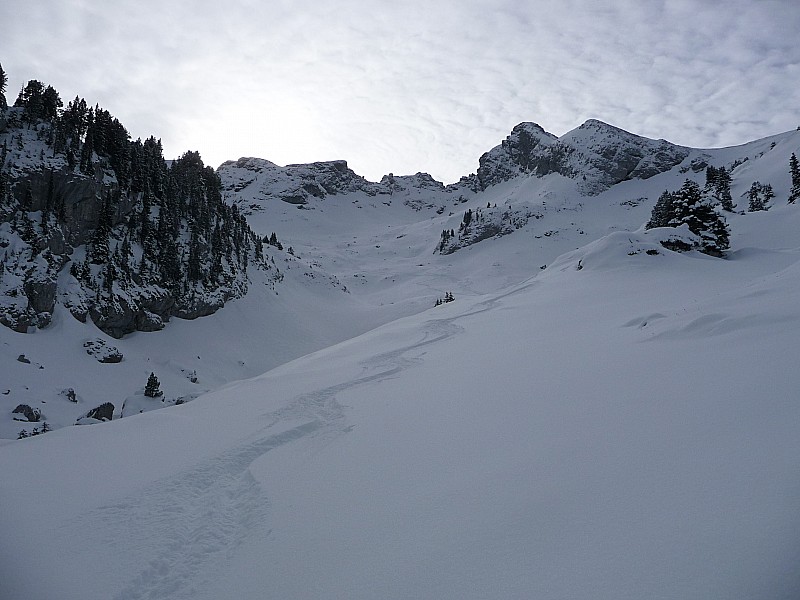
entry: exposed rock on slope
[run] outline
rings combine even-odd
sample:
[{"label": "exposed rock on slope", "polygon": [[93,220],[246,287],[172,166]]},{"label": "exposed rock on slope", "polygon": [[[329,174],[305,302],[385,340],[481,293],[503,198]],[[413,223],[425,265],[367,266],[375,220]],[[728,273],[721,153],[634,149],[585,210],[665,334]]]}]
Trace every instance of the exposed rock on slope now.
[{"label": "exposed rock on slope", "polygon": [[[239,210],[224,203],[218,174],[203,164],[198,153],[189,152],[168,165],[162,155],[161,143],[153,138],[132,142],[125,128],[106,111],[77,99],[60,112],[54,104],[51,116],[43,116],[33,95],[38,86],[28,85],[29,94],[3,113],[5,125],[0,135],[0,323],[20,333],[49,325],[57,302],[63,304],[80,321],[90,318],[101,330],[117,338],[134,331],[160,330],[172,316],[189,319],[214,313],[229,299],[240,297],[248,290],[247,266],[274,269],[264,258],[262,240],[251,230]],[[70,271],[61,276],[68,262]]]},{"label": "exposed rock on slope", "polygon": [[638,136],[596,120],[589,120],[578,128],[558,138],[534,123],[520,123],[504,141],[481,157],[477,177],[483,189],[522,175],[544,176],[553,173],[579,180],[579,185],[586,194],[596,194],[624,180],[637,178],[646,179],[680,164],[690,154],[690,149],[661,140],[653,140]]},{"label": "exposed rock on slope", "polygon": [[232,192],[240,191],[257,180],[261,190],[267,196],[279,199],[290,204],[303,205],[307,204],[310,198],[322,198],[331,195],[362,191],[372,196],[389,192],[384,186],[368,181],[347,167],[347,161],[341,160],[288,165],[281,167],[267,160],[256,158],[241,158],[237,161],[227,161],[218,169],[227,175],[225,189]]}]

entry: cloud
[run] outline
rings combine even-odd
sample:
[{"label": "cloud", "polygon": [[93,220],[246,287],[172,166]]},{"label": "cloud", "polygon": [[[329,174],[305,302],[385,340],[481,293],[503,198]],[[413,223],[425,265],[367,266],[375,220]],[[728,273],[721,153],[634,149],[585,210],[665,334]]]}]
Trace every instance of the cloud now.
[{"label": "cloud", "polygon": [[24,79],[36,78],[56,86],[66,100],[78,94],[114,113],[136,137],[153,134],[162,137],[168,154],[198,148],[210,165],[252,154],[281,163],[344,158],[359,172],[374,180],[387,172],[406,173],[424,170],[447,182],[476,169],[479,155],[501,141],[518,121],[531,120],[560,135],[593,116],[639,134],[702,147],[740,143],[796,126],[800,92],[796,86],[800,57],[794,38],[800,26],[800,8],[793,0],[708,2],[677,1],[600,3],[576,0],[526,2],[480,1],[297,0],[264,3],[255,1],[94,2],[42,0],[15,7],[0,6],[0,35],[6,49],[0,59],[11,80],[10,101]]}]

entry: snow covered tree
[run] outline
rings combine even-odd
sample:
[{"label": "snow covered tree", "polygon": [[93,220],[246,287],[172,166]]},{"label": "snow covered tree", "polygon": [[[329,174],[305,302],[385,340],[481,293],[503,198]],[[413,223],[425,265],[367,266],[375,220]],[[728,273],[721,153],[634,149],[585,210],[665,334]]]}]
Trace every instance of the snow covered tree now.
[{"label": "snow covered tree", "polygon": [[715,256],[722,256],[723,251],[729,247],[729,236],[727,224],[723,216],[717,212],[714,199],[708,196],[704,196],[699,186],[696,182],[687,179],[679,190],[673,194],[674,215],[670,221],[670,226],[676,227],[686,224],[690,230],[702,239],[701,252]]},{"label": "snow covered tree", "polygon": [[800,198],[800,165],[798,164],[798,160],[794,152],[791,154],[790,161],[791,187],[788,203],[793,204]]},{"label": "snow covered tree", "polygon": [[750,212],[765,211],[769,209],[769,202],[775,195],[773,190],[771,184],[762,185],[759,181],[754,181],[747,193],[748,201],[749,199],[748,210]]},{"label": "snow covered tree", "polygon": [[57,116],[57,111],[63,104],[57,91],[51,86],[46,87],[40,82],[36,80],[30,80],[20,93],[14,105],[23,108],[23,120],[30,123],[34,123],[41,119],[52,120]]},{"label": "snow covered tree", "polygon": [[673,194],[666,189],[658,199],[651,213],[651,217],[645,227],[647,229],[670,226],[670,222],[675,213]]},{"label": "snow covered tree", "polygon": [[733,203],[730,189],[731,181],[730,173],[724,167],[716,168],[710,165],[706,171],[706,182],[704,190],[713,197],[720,205],[722,209],[728,212],[733,212],[735,206]]},{"label": "snow covered tree", "polygon": [[160,397],[163,393],[160,389],[160,383],[159,381],[153,372],[151,372],[144,390],[144,395],[153,398]]},{"label": "snow covered tree", "polygon": [[8,79],[6,74],[3,69],[0,63],[0,110],[5,110],[7,107],[7,101],[5,95],[7,84]]}]

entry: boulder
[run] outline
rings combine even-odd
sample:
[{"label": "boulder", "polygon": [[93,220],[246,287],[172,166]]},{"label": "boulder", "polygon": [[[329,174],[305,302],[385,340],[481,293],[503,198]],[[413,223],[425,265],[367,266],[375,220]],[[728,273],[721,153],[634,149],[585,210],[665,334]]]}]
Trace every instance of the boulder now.
[{"label": "boulder", "polygon": [[39,422],[41,417],[41,412],[37,409],[35,409],[26,404],[20,404],[12,411],[13,419],[17,421]]},{"label": "boulder", "polygon": [[98,421],[108,421],[112,420],[115,407],[113,403],[107,402],[92,409],[86,414],[84,418],[89,419],[95,419]]},{"label": "boulder", "polygon": [[109,344],[103,339],[98,338],[84,342],[83,346],[88,354],[96,359],[99,363],[119,363],[123,358],[123,354],[115,347]]}]

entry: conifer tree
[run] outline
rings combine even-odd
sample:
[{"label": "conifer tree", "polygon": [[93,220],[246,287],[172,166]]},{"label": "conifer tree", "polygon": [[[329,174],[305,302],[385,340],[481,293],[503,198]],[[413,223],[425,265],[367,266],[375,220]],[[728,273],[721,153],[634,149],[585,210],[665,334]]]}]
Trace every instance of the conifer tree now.
[{"label": "conifer tree", "polygon": [[670,222],[674,215],[675,211],[673,194],[666,189],[658,199],[652,210],[650,219],[644,228],[649,229],[670,226]]},{"label": "conifer tree", "polygon": [[153,398],[160,397],[163,393],[160,389],[160,383],[159,381],[153,372],[149,376],[145,387],[144,394],[145,396]]},{"label": "conifer tree", "polygon": [[774,196],[771,184],[762,185],[759,181],[754,181],[747,193],[748,201],[749,199],[748,210],[750,212],[765,211],[769,209],[768,203]]},{"label": "conifer tree", "polygon": [[686,224],[690,230],[702,239],[700,251],[715,256],[722,256],[722,252],[729,247],[729,237],[727,224],[721,214],[716,212],[713,199],[703,195],[698,184],[687,179],[679,190],[673,194],[674,215],[669,224],[675,227]]},{"label": "conifer tree", "polygon": [[791,187],[788,203],[793,204],[800,198],[800,165],[798,164],[798,160],[794,152],[791,154],[790,161]]},{"label": "conifer tree", "polygon": [[733,212],[735,206],[733,203],[730,189],[731,181],[730,173],[724,167],[716,168],[710,165],[706,172],[706,177],[705,192],[711,195],[720,205],[722,209],[728,212]]},{"label": "conifer tree", "polygon": [[113,213],[113,207],[110,191],[104,198],[100,208],[98,219],[98,223],[91,240],[91,261],[96,264],[101,264],[107,261],[110,253],[109,238],[111,233]]},{"label": "conifer tree", "polygon": [[2,67],[0,63],[0,110],[5,110],[7,107],[7,101],[5,96],[5,92],[7,87],[7,83],[8,79],[6,74]]}]

